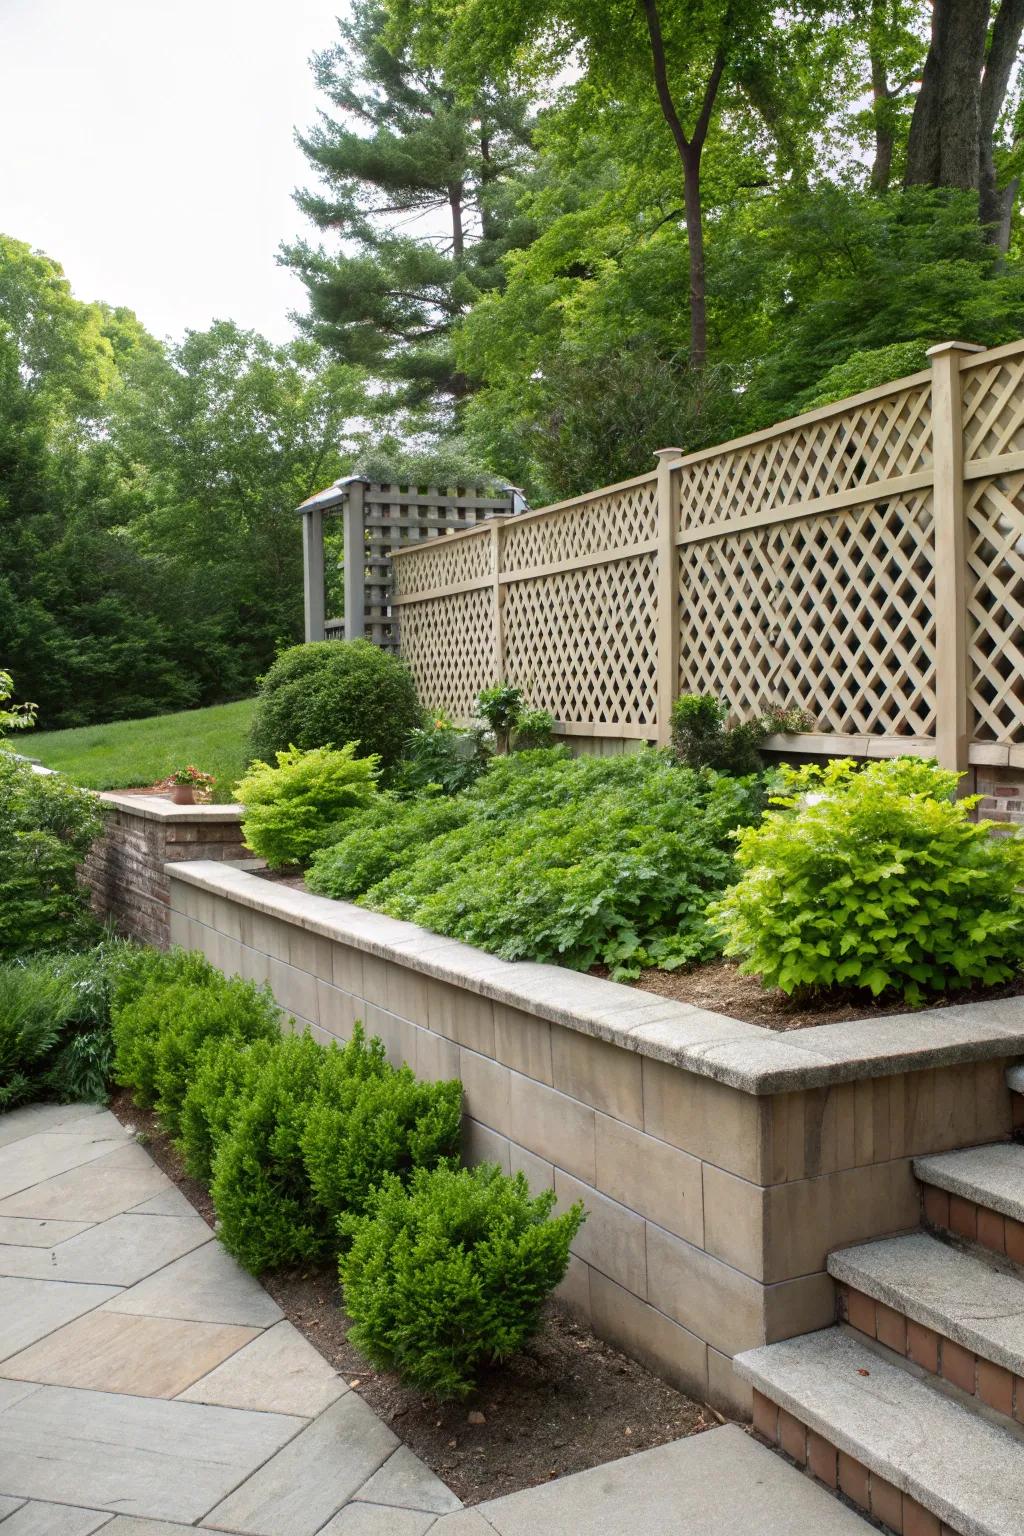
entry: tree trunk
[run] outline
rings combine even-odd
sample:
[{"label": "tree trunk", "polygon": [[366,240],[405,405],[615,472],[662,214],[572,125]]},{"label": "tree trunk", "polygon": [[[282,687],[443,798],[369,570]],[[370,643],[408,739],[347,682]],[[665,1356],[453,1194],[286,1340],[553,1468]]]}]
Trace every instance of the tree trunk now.
[{"label": "tree trunk", "polygon": [[701,157],[700,149],[690,145],[681,157],[684,170],[684,203],[689,259],[690,367],[698,371],[705,366],[707,351],[705,257],[700,183]]},{"label": "tree trunk", "polygon": [[894,148],[894,139],[888,107],[891,97],[891,93],[884,60],[879,51],[879,45],[884,34],[885,14],[885,0],[873,0],[872,7],[869,47],[873,104],[875,148],[870,183],[873,192],[884,192],[888,190],[891,177]]},{"label": "tree trunk", "polygon": [[452,185],[448,187],[452,224],[452,252],[457,259],[463,255],[465,246],[462,206],[463,188],[461,183]]},{"label": "tree trunk", "polygon": [[1003,190],[998,189],[994,155],[994,137],[1019,49],[1024,23],[1024,0],[1002,0],[992,30],[992,36],[981,84],[980,113],[979,216],[992,242],[1005,253],[1009,237],[1009,219],[1016,193],[1016,181],[1007,208]]},{"label": "tree trunk", "polygon": [[981,79],[985,56],[991,0],[933,0],[931,40],[910,130],[905,184],[978,190],[981,152]]}]

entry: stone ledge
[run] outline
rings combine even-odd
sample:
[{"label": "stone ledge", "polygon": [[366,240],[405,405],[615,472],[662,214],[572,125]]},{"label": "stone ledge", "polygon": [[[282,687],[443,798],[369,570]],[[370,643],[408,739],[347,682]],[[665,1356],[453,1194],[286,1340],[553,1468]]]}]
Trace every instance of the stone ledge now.
[{"label": "stone ledge", "polygon": [[1024,997],[816,1027],[782,1035],[726,1016],[554,965],[508,961],[409,923],[258,878],[235,861],[198,860],[168,863],[163,867],[170,878],[327,938],[566,1027],[757,1096],[1024,1053]]},{"label": "stone ledge", "polygon": [[139,795],[127,794],[116,791],[98,792],[97,797],[102,803],[115,809],[129,812],[143,819],[166,823],[191,822],[239,824],[244,814],[243,806],[235,804],[226,805],[205,803],[183,805],[175,804],[160,795]]}]

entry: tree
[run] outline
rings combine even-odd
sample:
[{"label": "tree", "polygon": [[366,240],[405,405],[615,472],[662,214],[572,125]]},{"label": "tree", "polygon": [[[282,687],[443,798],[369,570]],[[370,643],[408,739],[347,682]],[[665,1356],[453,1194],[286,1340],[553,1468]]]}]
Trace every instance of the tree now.
[{"label": "tree", "polygon": [[504,187],[527,153],[531,125],[523,95],[496,91],[485,79],[463,103],[441,69],[417,63],[403,39],[384,40],[385,12],[377,0],[358,0],[348,20],[339,21],[340,41],[315,59],[317,81],[333,108],[300,143],[325,190],[297,193],[297,203],[320,230],[336,233],[344,246],[339,253],[299,242],[284,251],[282,258],[299,272],[309,291],[310,313],[299,324],[343,360],[360,365],[393,388],[389,398],[411,403],[459,400],[469,385],[453,361],[450,344],[451,328],[477,297],[501,281],[500,257],[526,235],[504,206]]}]

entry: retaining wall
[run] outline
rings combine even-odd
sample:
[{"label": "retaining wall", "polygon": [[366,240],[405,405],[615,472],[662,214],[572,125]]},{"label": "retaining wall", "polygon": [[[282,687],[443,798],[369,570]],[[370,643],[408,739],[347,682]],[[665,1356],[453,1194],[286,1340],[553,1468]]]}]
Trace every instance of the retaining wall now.
[{"label": "retaining wall", "polygon": [[590,1214],[577,1239],[563,1297],[598,1332],[690,1392],[734,1413],[750,1414],[750,1390],[732,1374],[731,1356],[754,1346],[828,1325],[834,1319],[834,1289],[824,1265],[831,1248],[917,1225],[921,1213],[910,1160],[916,1155],[1009,1137],[1013,1116],[1004,1067],[1024,1050],[1024,999],[775,1034],[736,1020],[554,966],[510,963],[408,924],[281,886],[229,865],[199,862],[169,865],[172,941],[203,952],[223,971],[269,982],[279,1003],[323,1042],[347,1038],[357,1018],[422,1077],[461,1077],[465,1089],[467,1157],[525,1171],[534,1189],[554,1187],[562,1203],[583,1198]]}]

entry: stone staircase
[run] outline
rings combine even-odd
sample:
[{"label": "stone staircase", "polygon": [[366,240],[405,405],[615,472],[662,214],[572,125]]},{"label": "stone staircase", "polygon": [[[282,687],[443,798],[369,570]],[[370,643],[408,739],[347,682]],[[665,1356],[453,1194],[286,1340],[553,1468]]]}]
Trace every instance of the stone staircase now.
[{"label": "stone staircase", "polygon": [[[827,1261],[839,1293],[836,1326],[747,1352],[734,1360],[735,1369],[754,1387],[754,1427],[758,1434],[898,1536],[1024,1536],[1024,1144],[1004,1143],[915,1159],[914,1170],[922,1192],[922,1229],[837,1251]],[[1024,1066],[1008,1071],[1008,1083],[1024,1108]]]}]

